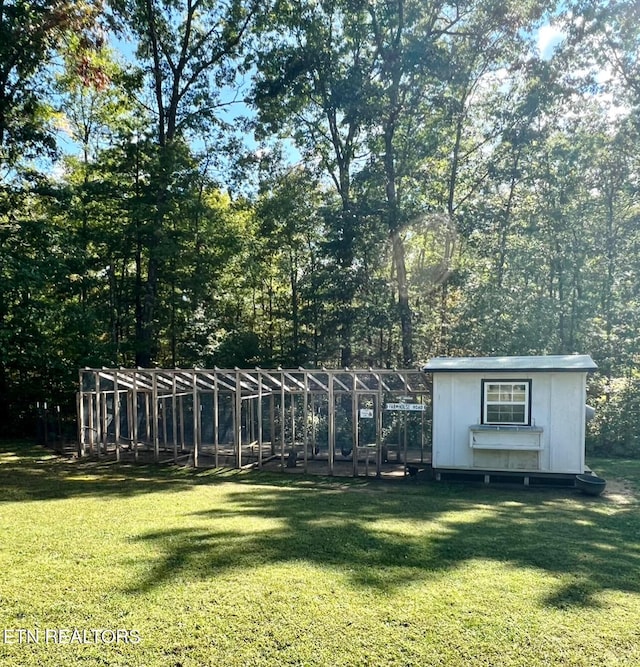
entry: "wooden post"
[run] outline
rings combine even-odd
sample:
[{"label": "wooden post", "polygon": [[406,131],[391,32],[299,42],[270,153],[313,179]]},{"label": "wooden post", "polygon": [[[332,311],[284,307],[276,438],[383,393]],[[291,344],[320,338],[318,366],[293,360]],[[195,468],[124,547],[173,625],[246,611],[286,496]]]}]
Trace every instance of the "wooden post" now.
[{"label": "wooden post", "polygon": [[42,418],[43,430],[43,440],[45,448],[49,447],[48,446],[48,418],[47,403],[46,400],[43,404]]},{"label": "wooden post", "polygon": [[[422,465],[424,462],[424,449],[425,443],[424,430],[425,412],[424,408],[421,412],[421,456],[420,461]],[[424,404],[424,394],[421,394],[420,398],[421,400],[421,404],[426,408]]]},{"label": "wooden post", "polygon": [[213,423],[214,445],[214,464],[216,468],[219,467],[219,395],[217,373],[218,372],[214,371],[213,407]]},{"label": "wooden post", "polygon": [[77,395],[78,445],[78,454],[82,459],[86,454],[86,444],[85,419],[84,402],[83,379],[83,373],[81,369],[79,372],[79,391]]},{"label": "wooden post", "polygon": [[408,413],[409,412],[405,411],[403,421],[404,421],[403,444],[403,456],[404,472],[404,476],[408,475],[407,474],[407,429]]},{"label": "wooden post", "polygon": [[312,458],[315,459],[316,441],[316,424],[315,405],[315,401],[314,394],[312,391],[311,396],[311,405],[310,407],[312,416],[311,431],[311,438]]},{"label": "wooden post", "polygon": [[296,429],[295,420],[296,416],[295,403],[295,395],[292,390],[290,394],[290,405],[291,427],[291,447],[292,451],[296,452]]},{"label": "wooden post", "polygon": [[271,454],[273,456],[275,456],[275,394],[272,392],[270,396],[270,432]]},{"label": "wooden post", "polygon": [[180,430],[180,439],[181,451],[185,451],[186,447],[185,436],[185,431],[184,408],[184,394],[181,393],[179,399],[179,408]]},{"label": "wooden post", "polygon": [[[228,416],[227,407],[230,405],[232,422],[231,429],[231,442],[225,441],[225,461],[228,462],[229,450],[229,445],[234,459],[234,465],[237,465],[236,444],[238,426],[237,421],[238,421],[235,402],[235,390],[223,391],[225,398],[223,402],[224,408],[224,414]],[[226,397],[228,394],[229,400],[227,403]],[[226,429],[226,433],[228,433],[228,429]]]},{"label": "wooden post", "polygon": [[382,453],[383,447],[382,437],[383,429],[383,400],[382,377],[378,375],[376,375],[378,382],[378,393],[376,402],[376,411],[375,415],[376,423],[376,477],[381,478]]},{"label": "wooden post", "polygon": [[193,413],[193,463],[195,468],[198,468],[199,464],[199,410],[197,386],[197,374],[194,368],[192,376],[192,391]]},{"label": "wooden post", "polygon": [[132,384],[132,415],[131,434],[134,453],[134,461],[138,463],[138,410],[137,387],[137,371],[134,370]]},{"label": "wooden post", "polygon": [[127,389],[125,397],[126,420],[127,428],[126,437],[129,443],[128,449],[131,451],[133,446],[132,427],[132,409],[133,411],[132,402],[132,389]]},{"label": "wooden post", "polygon": [[358,449],[359,445],[358,428],[358,403],[359,405],[357,390],[357,384],[356,373],[354,370],[352,377],[353,382],[352,387],[353,392],[352,395],[352,455],[353,465],[353,477],[358,477]]},{"label": "wooden post", "polygon": [[[403,456],[404,472],[404,476],[408,475],[407,474],[407,429],[408,413],[409,412],[405,411],[403,421],[404,421],[403,446]],[[407,377],[405,376],[403,377],[405,384],[405,395],[408,386]]]},{"label": "wooden post", "polygon": [[144,394],[145,402],[145,444],[150,444],[152,439],[151,436],[151,414],[150,397],[147,389]]},{"label": "wooden post", "polygon": [[165,452],[167,451],[168,438],[167,437],[167,396],[162,396],[159,400],[158,407],[159,412],[160,410],[160,418],[162,422],[162,451]]},{"label": "wooden post", "polygon": [[242,389],[239,370],[236,369],[235,393],[234,397],[235,401],[236,425],[235,441],[236,451],[236,468],[242,468]]},{"label": "wooden post", "polygon": [[94,400],[95,392],[89,392],[87,395],[88,419],[89,452],[92,456],[94,453],[95,434],[94,429]]},{"label": "wooden post", "polygon": [[308,471],[308,398],[308,375],[306,371],[304,371],[303,376],[304,380],[303,407],[303,467],[305,475]]},{"label": "wooden post", "polygon": [[115,445],[116,461],[120,461],[121,457],[121,448],[120,415],[120,396],[117,369],[113,374],[114,380],[114,435]]},{"label": "wooden post", "polygon": [[[101,394],[99,372],[94,372],[95,390],[95,419],[93,432],[94,434],[98,457],[101,457],[101,428],[102,424],[101,417]],[[45,422],[46,424],[47,406],[46,401],[44,405],[45,411]]]},{"label": "wooden post", "polygon": [[280,377],[281,381],[280,404],[280,416],[281,414],[280,423],[281,457],[281,470],[285,470],[285,418],[286,414],[285,396],[284,375],[281,371]]},{"label": "wooden post", "polygon": [[58,440],[56,449],[60,454],[64,453],[64,444],[61,417],[60,409],[60,405],[56,405],[56,424],[57,438]]},{"label": "wooden post", "polygon": [[153,423],[151,433],[153,440],[154,460],[157,464],[159,461],[159,425],[158,402],[157,371],[153,370],[152,373],[152,394],[151,398],[152,402],[152,415]]},{"label": "wooden post", "polygon": [[177,403],[177,387],[175,369],[172,375],[172,395],[171,399],[172,409],[172,429],[173,453],[174,463],[177,463],[178,459],[178,426]]},{"label": "wooden post", "polygon": [[76,412],[77,418],[76,422],[77,426],[77,454],[78,458],[82,458],[83,454],[82,449],[82,434],[83,426],[81,406],[82,406],[82,394],[80,391],[76,393],[75,399],[76,401]]},{"label": "wooden post", "polygon": [[329,467],[328,474],[333,477],[334,471],[335,441],[335,404],[333,380],[333,373],[329,372],[327,375],[328,379],[328,469]]},{"label": "wooden post", "polygon": [[159,408],[161,412],[162,432],[162,439],[163,451],[166,452],[168,444],[167,429],[167,403],[166,396],[162,396],[160,399]]},{"label": "wooden post", "polygon": [[248,399],[249,403],[248,420],[249,442],[252,443],[256,441],[255,434],[255,428],[254,403],[255,399],[253,398]]},{"label": "wooden post", "polygon": [[258,384],[258,392],[257,425],[258,434],[257,432],[258,450],[258,468],[262,470],[263,462],[262,448],[263,446],[263,428],[262,413],[263,395],[262,376],[259,370],[257,374]]},{"label": "wooden post", "polygon": [[106,391],[101,391],[101,430],[102,450],[105,455],[108,453],[108,436],[107,403],[107,395]]}]

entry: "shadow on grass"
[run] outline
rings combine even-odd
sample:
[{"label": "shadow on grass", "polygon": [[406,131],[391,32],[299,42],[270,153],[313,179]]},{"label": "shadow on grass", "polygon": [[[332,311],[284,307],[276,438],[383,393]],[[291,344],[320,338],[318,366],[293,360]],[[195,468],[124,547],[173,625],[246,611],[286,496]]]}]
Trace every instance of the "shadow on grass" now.
[{"label": "shadow on grass", "polygon": [[[152,544],[161,552],[142,581],[127,592],[144,593],[176,577],[209,578],[231,569],[251,571],[263,564],[304,562],[343,573],[354,585],[388,592],[413,582],[434,578],[471,560],[487,560],[563,576],[563,584],[539,603],[556,608],[599,607],[598,593],[605,590],[640,592],[640,519],[632,508],[613,508],[602,499],[587,499],[571,492],[483,489],[476,487],[434,485],[423,487],[424,493],[358,493],[356,488],[341,492],[312,489],[256,489],[255,493],[232,494],[224,507],[195,515],[201,527],[148,532],[135,539]],[[242,532],[213,528],[224,525],[224,517],[244,518],[249,526],[257,519],[268,519],[279,528]]]},{"label": "shadow on grass", "polygon": [[78,462],[70,456],[61,456],[48,449],[28,443],[0,443],[0,501],[19,501],[58,499],[92,495],[103,497],[111,495],[128,496],[162,490],[173,491],[192,484],[189,478],[174,468],[150,465],[135,465],[117,464],[113,461],[99,460]]},{"label": "shadow on grass", "polygon": [[[53,450],[28,442],[0,441],[0,502],[7,501],[61,499],[86,496],[105,497],[127,497],[154,492],[172,492],[189,489],[194,486],[229,481],[245,484],[265,483],[279,487],[322,486],[335,487],[336,483],[333,479],[323,478],[311,479],[296,475],[283,476],[278,473],[224,468],[195,469],[191,467],[146,463],[116,462],[113,458],[76,460],[70,451],[65,455],[56,454]],[[358,480],[347,480],[348,484],[358,484]]]},{"label": "shadow on grass", "polygon": [[600,591],[640,592],[640,518],[636,502],[621,506],[603,498],[590,499],[568,491],[487,488],[465,485],[358,482],[215,470],[198,471],[162,466],[119,465],[112,462],[72,462],[37,446],[0,443],[0,501],[45,500],[80,496],[123,497],[152,492],[179,491],[200,484],[218,484],[230,480],[252,487],[225,493],[225,505],[195,514],[185,510],[185,528],[151,531],[132,539],[152,545],[159,555],[144,567],[145,574],[127,593],[142,594],[177,578],[206,579],[234,569],[251,574],[259,565],[300,562],[331,569],[357,587],[386,591],[440,576],[472,560],[492,561],[562,577],[562,583],[540,603],[556,608],[598,607]]}]

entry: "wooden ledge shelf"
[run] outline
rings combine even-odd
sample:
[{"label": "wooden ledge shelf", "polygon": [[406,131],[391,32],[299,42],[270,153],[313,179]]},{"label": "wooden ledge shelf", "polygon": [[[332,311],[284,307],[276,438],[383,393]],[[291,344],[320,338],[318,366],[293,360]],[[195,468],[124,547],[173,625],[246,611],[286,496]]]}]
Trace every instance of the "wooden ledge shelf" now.
[{"label": "wooden ledge shelf", "polygon": [[469,427],[470,432],[501,431],[511,433],[515,432],[536,433],[543,433],[543,427],[523,425],[504,425],[482,424],[480,425],[473,425]]},{"label": "wooden ledge shelf", "polygon": [[526,444],[519,445],[517,444],[491,443],[483,443],[479,444],[471,442],[470,447],[477,449],[502,450],[519,451],[540,451],[543,449],[542,445]]},{"label": "wooden ledge shelf", "polygon": [[472,449],[481,450],[518,451],[539,451],[543,450],[542,438],[543,428],[535,426],[495,425],[474,425],[469,427],[469,445]]}]

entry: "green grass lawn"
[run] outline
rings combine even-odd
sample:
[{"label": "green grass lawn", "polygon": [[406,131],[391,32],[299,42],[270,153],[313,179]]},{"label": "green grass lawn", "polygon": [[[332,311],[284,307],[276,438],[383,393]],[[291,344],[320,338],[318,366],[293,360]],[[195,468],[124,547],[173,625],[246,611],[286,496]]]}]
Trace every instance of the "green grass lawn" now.
[{"label": "green grass lawn", "polygon": [[[0,664],[4,666],[74,666],[395,665],[527,665],[640,665],[640,461],[589,461],[592,469],[610,480],[611,495],[591,499],[570,490],[502,488],[458,484],[309,479],[292,476],[69,462],[35,446],[12,444],[0,445]],[[59,629],[89,633],[87,642],[60,642]],[[138,631],[141,642],[111,641],[116,630]],[[20,643],[20,629],[40,632],[38,643]],[[93,629],[103,631],[105,643],[93,641]]]}]

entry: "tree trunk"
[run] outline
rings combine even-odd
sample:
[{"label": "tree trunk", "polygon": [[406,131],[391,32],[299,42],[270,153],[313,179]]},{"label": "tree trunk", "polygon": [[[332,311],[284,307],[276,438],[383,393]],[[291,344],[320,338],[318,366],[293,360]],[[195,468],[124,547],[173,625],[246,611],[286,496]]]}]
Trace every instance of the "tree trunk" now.
[{"label": "tree trunk", "polygon": [[410,366],[413,362],[413,354],[412,343],[413,339],[412,320],[412,311],[410,306],[404,244],[402,237],[397,229],[391,233],[393,260],[395,265],[395,269],[398,291],[398,305],[401,333],[402,359],[403,365]]},{"label": "tree trunk", "polygon": [[[395,133],[395,118],[395,109],[385,131],[385,150],[384,163],[386,179],[387,221],[392,247],[392,254],[398,291],[398,312],[400,323],[402,355],[402,362],[404,366],[410,366],[413,362],[413,348],[412,313],[409,299],[408,278],[406,267],[406,257],[404,245],[400,230],[399,209],[399,201],[397,189],[397,177],[395,163],[394,137]],[[397,100],[394,95],[394,101],[397,109]]]}]

